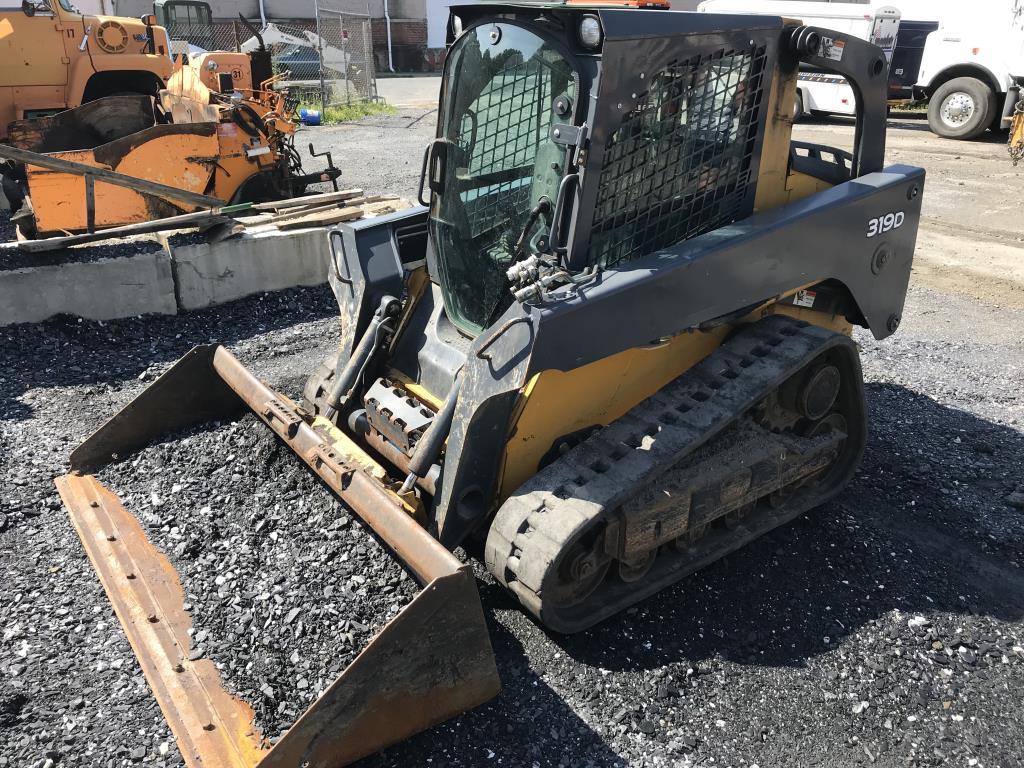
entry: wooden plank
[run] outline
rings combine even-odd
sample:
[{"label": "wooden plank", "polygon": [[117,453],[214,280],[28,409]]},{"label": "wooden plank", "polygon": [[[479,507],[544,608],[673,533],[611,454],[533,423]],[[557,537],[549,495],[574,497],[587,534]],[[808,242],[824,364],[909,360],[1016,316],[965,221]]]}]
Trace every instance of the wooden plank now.
[{"label": "wooden plank", "polygon": [[253,216],[240,217],[239,221],[249,227],[255,227],[267,224],[275,224],[315,213],[320,213],[325,211],[338,210],[343,207],[351,207],[390,196],[374,196],[369,198],[361,197],[346,201],[346,205],[340,206],[336,203],[297,208],[286,210],[282,213],[263,213]]},{"label": "wooden plank", "polygon": [[53,237],[44,239],[20,241],[18,245],[20,250],[31,253],[51,251],[75,245],[126,236],[156,232],[172,229],[189,228],[218,220],[235,213],[251,209],[251,204],[240,204],[210,211],[199,211],[151,221],[100,230],[93,233]]},{"label": "wooden plank", "polygon": [[339,205],[336,201],[322,205],[290,209],[282,213],[274,214],[270,215],[266,220],[267,223],[275,223],[300,217],[315,213],[320,213],[325,211],[336,210],[345,207],[352,207],[348,205]]},{"label": "wooden plank", "polygon": [[396,196],[396,198],[377,202],[373,202],[363,206],[364,215],[368,216],[379,216],[407,209],[412,207],[412,203]]},{"label": "wooden plank", "polygon": [[334,210],[310,214],[306,216],[285,221],[278,224],[278,229],[285,231],[308,227],[328,226],[347,221],[357,220],[364,215],[362,208],[356,207],[347,207]]},{"label": "wooden plank", "polygon": [[333,203],[288,211],[272,216],[266,223],[276,223],[288,220],[309,214],[336,209],[340,207],[353,207],[373,203],[398,199],[398,195],[375,195],[360,197],[345,201],[345,206],[339,206],[335,203]]},{"label": "wooden plank", "polygon": [[0,144],[0,158],[12,159],[25,164],[80,176],[91,174],[94,178],[116,186],[126,187],[140,192],[207,208],[223,206],[225,202],[219,199],[119,173],[111,170],[31,152]]},{"label": "wooden plank", "polygon": [[330,202],[339,202],[362,196],[364,190],[356,188],[338,191],[257,204],[254,208],[260,211],[266,211],[279,210],[310,205],[318,205]]}]

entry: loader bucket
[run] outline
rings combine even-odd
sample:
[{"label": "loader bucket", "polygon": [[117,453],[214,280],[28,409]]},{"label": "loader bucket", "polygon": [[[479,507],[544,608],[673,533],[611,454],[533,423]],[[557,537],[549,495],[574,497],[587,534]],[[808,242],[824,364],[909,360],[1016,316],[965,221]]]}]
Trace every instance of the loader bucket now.
[{"label": "loader bucket", "polygon": [[[349,440],[310,421],[302,410],[258,380],[223,346],[197,346],[71,454],[72,472],[56,479],[57,488],[189,767],[325,768],[345,765],[487,701],[499,692],[500,684],[473,573],[414,521],[407,502],[392,491],[375,461]],[[148,540],[138,520],[88,471],[185,427],[235,415],[247,405],[381,538],[424,587],[420,593],[400,611],[278,741],[272,747],[252,722],[252,709],[227,691],[212,660],[190,660],[190,617],[184,608],[184,591],[171,562]]]}]

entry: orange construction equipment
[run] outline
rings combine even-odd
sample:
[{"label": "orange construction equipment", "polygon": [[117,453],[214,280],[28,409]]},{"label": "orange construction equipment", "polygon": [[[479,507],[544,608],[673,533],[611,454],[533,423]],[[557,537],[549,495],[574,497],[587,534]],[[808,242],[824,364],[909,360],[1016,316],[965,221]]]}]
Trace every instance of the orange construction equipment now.
[{"label": "orange construction equipment", "polygon": [[[214,52],[179,60],[156,104],[147,96],[113,96],[50,117],[13,123],[8,131],[11,146],[77,164],[46,167],[23,161],[13,172],[23,194],[15,193],[12,207],[21,208],[15,216],[24,234],[31,236],[86,232],[101,228],[144,222],[227,203],[256,202],[302,195],[310,183],[335,182],[340,172],[331,166],[321,173],[304,174],[292,141],[296,127],[291,117],[295,106],[284,92],[276,92],[267,51],[250,53]],[[203,201],[104,182],[100,175],[90,182],[92,167],[209,198]]]},{"label": "orange construction equipment", "polygon": [[18,9],[11,7],[0,9],[0,141],[6,141],[8,126],[12,121],[42,117],[117,93],[136,93],[155,97],[173,71],[168,36],[165,29],[156,25],[156,17],[148,14],[135,19],[80,13],[66,0],[25,0]]}]

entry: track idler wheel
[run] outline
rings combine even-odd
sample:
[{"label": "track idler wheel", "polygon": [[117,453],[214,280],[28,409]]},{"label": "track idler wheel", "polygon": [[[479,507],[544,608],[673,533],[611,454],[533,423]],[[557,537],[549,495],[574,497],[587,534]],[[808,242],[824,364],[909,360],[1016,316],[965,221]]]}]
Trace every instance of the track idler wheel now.
[{"label": "track idler wheel", "polygon": [[841,413],[834,412],[814,424],[807,433],[807,437],[817,437],[826,435],[835,432],[847,433],[848,429],[847,420]]},{"label": "track idler wheel", "polygon": [[823,365],[808,376],[797,397],[796,410],[807,419],[817,421],[826,416],[834,404],[839,393],[841,380],[840,370],[834,365]]},{"label": "track idler wheel", "polygon": [[604,581],[612,564],[612,558],[604,552],[604,533],[575,541],[563,558],[558,570],[558,581],[553,590],[556,594],[555,602],[559,605],[569,607],[585,601]]},{"label": "track idler wheel", "polygon": [[616,564],[616,571],[619,579],[625,583],[633,583],[639,581],[645,577],[655,562],[657,555],[657,549],[651,549],[643,557],[635,561],[629,561],[619,560]]}]

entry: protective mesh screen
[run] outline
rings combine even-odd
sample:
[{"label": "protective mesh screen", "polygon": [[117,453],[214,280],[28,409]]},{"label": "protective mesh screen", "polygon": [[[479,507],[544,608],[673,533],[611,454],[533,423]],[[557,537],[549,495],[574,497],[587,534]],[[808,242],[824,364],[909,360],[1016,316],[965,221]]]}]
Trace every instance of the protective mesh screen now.
[{"label": "protective mesh screen", "polygon": [[591,236],[591,262],[612,266],[644,256],[658,249],[714,229],[744,216],[762,98],[765,48],[759,47],[746,50],[721,50],[711,55],[695,56],[673,64],[652,77],[649,88],[610,139],[605,151]]},{"label": "protective mesh screen", "polygon": [[461,135],[474,137],[468,167],[470,177],[490,177],[493,183],[467,193],[466,207],[472,236],[476,236],[502,223],[512,226],[521,226],[530,208],[531,178],[539,143],[547,138],[551,117],[551,72],[536,60],[532,59],[504,71],[492,79],[474,102],[472,114],[466,114]]}]

